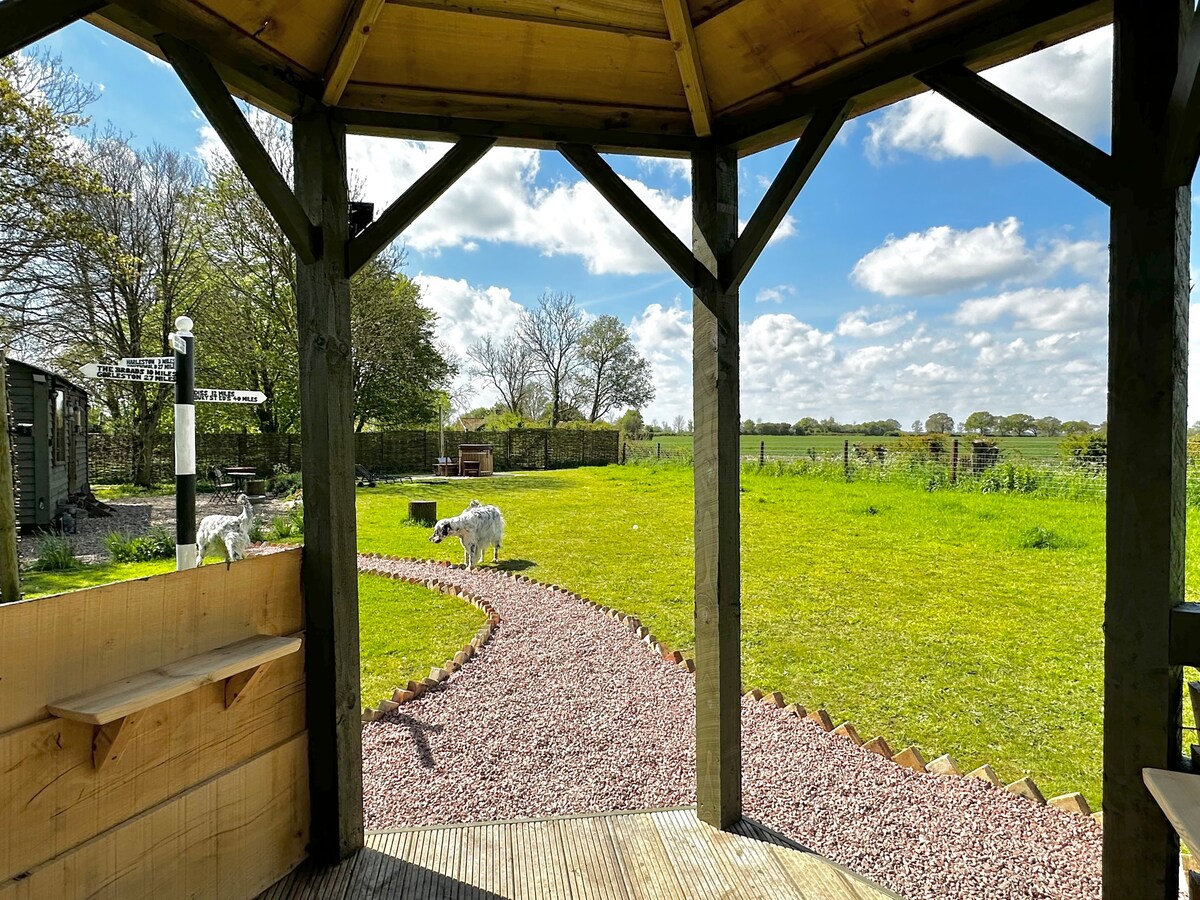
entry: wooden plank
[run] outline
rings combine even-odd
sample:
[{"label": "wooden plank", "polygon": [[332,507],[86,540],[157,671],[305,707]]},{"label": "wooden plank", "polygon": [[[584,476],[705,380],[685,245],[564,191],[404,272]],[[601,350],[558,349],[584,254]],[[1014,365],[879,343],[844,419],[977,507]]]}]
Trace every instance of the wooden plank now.
[{"label": "wooden plank", "polygon": [[[229,41],[236,41],[245,36],[291,60],[294,67],[313,73],[319,78],[337,43],[340,27],[345,20],[348,0],[255,0],[251,4],[241,0],[206,0],[203,4],[217,19],[225,23]],[[189,15],[196,16],[204,14],[199,10],[188,8]],[[195,3],[187,2],[185,7],[195,7]]]},{"label": "wooden plank", "polygon": [[[691,121],[686,111],[674,110],[640,111],[642,121],[630,120],[628,108],[616,112],[628,126],[620,130],[605,130],[594,121],[603,111],[591,106],[573,109],[538,101],[506,102],[502,108],[487,105],[495,99],[480,98],[468,111],[460,94],[448,102],[433,101],[427,93],[416,98],[391,91],[360,90],[351,84],[341,108],[334,113],[352,134],[448,141],[467,136],[496,137],[498,145],[554,150],[559,142],[586,144],[601,152],[619,152],[656,156],[685,157],[697,143],[691,133]],[[638,131],[639,127],[658,127],[654,132]],[[388,108],[406,105],[409,111]],[[446,107],[457,109],[454,114],[446,114]]]},{"label": "wooden plank", "polygon": [[1109,155],[995,85],[960,64],[950,64],[918,73],[919,80],[1103,202],[1109,203],[1117,186],[1113,161]]},{"label": "wooden plank", "polygon": [[297,116],[293,128],[296,193],[307,214],[320,224],[322,254],[315,262],[298,264],[296,293],[300,354],[300,397],[303,434],[302,471],[306,486],[304,508],[306,546],[303,576],[306,623],[308,717],[313,820],[312,851],[317,863],[328,864],[348,857],[362,847],[363,835],[358,604],[357,593],[353,423],[353,373],[351,353],[345,130],[323,109]]},{"label": "wooden plank", "polygon": [[0,820],[7,824],[0,842],[0,881],[70,849],[125,820],[210,777],[302,732],[305,726],[303,659],[297,653],[271,666],[258,693],[226,712],[220,685],[211,685],[148,711],[124,757],[114,765],[97,771],[92,769],[93,725],[50,718],[0,735]]},{"label": "wooden plank", "polygon": [[620,869],[627,879],[630,895],[639,900],[673,900],[683,894],[683,889],[671,865],[665,849],[649,815],[623,815],[605,817],[620,861]]},{"label": "wooden plank", "polygon": [[698,817],[712,826],[726,828],[741,817],[740,644],[739,379],[738,290],[725,291],[716,279],[717,261],[731,253],[737,236],[738,180],[736,153],[730,148],[714,145],[694,153],[692,165],[694,248],[698,263],[693,306],[693,356],[695,508],[696,733]]},{"label": "wooden plank", "polygon": [[1200,666],[1200,603],[1187,602],[1176,605],[1170,612],[1170,634],[1169,661],[1171,665],[1186,666]]},{"label": "wooden plank", "polygon": [[[259,634],[293,634],[303,628],[300,585],[301,549],[246,559],[230,567],[210,566],[0,606],[0,733],[45,717],[47,703],[204,651]],[[226,606],[225,596],[237,598],[236,604]]]},{"label": "wooden plank", "polygon": [[303,643],[299,637],[257,636],[171,663],[151,671],[137,674],[66,699],[47,704],[48,712],[58,717],[99,725],[104,725],[209,684],[220,681],[298,651]]},{"label": "wooden plank", "polygon": [[453,147],[386,209],[378,219],[349,243],[349,270],[352,276],[394,240],[423,212],[431,205],[481,158],[496,141],[492,137],[463,137]]},{"label": "wooden plank", "polygon": [[1148,768],[1143,771],[1144,783],[1176,832],[1193,854],[1200,853],[1200,775],[1159,769]]},{"label": "wooden plank", "polygon": [[1168,141],[1165,186],[1190,185],[1200,154],[1200,12],[1193,12],[1167,109],[1165,131]]},{"label": "wooden plank", "polygon": [[1110,270],[1107,541],[1105,623],[1103,896],[1139,900],[1173,895],[1178,885],[1178,840],[1143,783],[1142,769],[1176,767],[1181,756],[1182,670],[1169,662],[1171,610],[1184,599],[1187,364],[1191,190],[1163,187],[1165,109],[1174,79],[1181,27],[1192,15],[1187,3],[1142,4],[1136,0],[1115,0],[1113,157],[1122,186],[1111,205]]},{"label": "wooden plank", "polygon": [[21,874],[21,878],[0,882],[0,900],[51,897],[67,900],[96,896],[119,897],[123,900],[149,900],[177,893],[184,884],[190,896],[253,896],[280,879],[304,858],[308,816],[306,742],[301,735],[245,763],[179,795]]},{"label": "wooden plank", "polygon": [[759,204],[728,257],[722,260],[721,282],[726,290],[737,289],[749,272],[834,139],[852,107],[847,100],[818,110],[809,121],[803,133]]},{"label": "wooden plank", "polygon": [[278,224],[301,260],[310,264],[316,257],[314,226],[229,93],[210,61],[201,53],[174,37],[162,34],[157,40],[187,89]]},{"label": "wooden plank", "polygon": [[440,11],[389,4],[384,7],[355,69],[354,83],[433,89],[446,100],[461,92],[484,92],[500,97],[556,100],[688,110],[669,40],[632,34],[625,35],[486,16],[450,14]]},{"label": "wooden plank", "polygon": [[91,13],[105,5],[104,0],[8,0],[0,5],[0,57],[8,56]]},{"label": "wooden plank", "polygon": [[681,80],[697,137],[709,137],[712,133],[712,111],[702,63],[690,13],[684,0],[662,0],[669,31],[674,48]]},{"label": "wooden plank", "polygon": [[694,284],[696,266],[693,254],[684,244],[608,165],[593,148],[574,144],[560,144],[558,148],[565,158],[569,161],[689,287]]},{"label": "wooden plank", "polygon": [[642,0],[557,0],[551,5],[542,0],[387,0],[395,5],[543,23],[575,28],[587,28],[619,34],[632,34],[663,38],[668,37],[668,29],[661,10],[655,3]]},{"label": "wooden plank", "polygon": [[325,71],[325,84],[322,99],[326,105],[335,106],[339,101],[370,35],[371,30],[384,4],[384,0],[353,0],[348,11],[347,19],[343,26],[336,46]]}]

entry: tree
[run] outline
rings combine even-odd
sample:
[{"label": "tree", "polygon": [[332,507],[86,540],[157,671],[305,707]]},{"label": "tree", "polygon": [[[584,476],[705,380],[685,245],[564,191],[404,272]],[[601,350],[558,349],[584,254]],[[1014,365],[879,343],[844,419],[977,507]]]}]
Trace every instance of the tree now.
[{"label": "tree", "polygon": [[549,401],[549,424],[553,428],[563,419],[563,408],[570,402],[569,393],[580,365],[580,350],[585,328],[584,320],[573,295],[561,292],[548,292],[539,297],[536,310],[526,310],[518,323],[515,335],[533,361],[535,369],[542,379]]},{"label": "tree", "polygon": [[642,416],[639,410],[635,409],[629,409],[617,420],[616,425],[617,429],[629,437],[635,437],[641,435],[645,430],[645,424]]},{"label": "tree", "polygon": [[1037,419],[1034,424],[1037,434],[1053,437],[1058,436],[1062,433],[1062,424],[1060,420],[1052,416],[1048,416]]},{"label": "tree", "polygon": [[748,418],[741,424],[741,434],[753,434],[756,426],[754,420]]},{"label": "tree", "polygon": [[820,429],[820,424],[814,417],[803,417],[793,425],[793,433],[797,435],[807,435],[817,433]]},{"label": "tree", "polygon": [[937,433],[948,434],[953,432],[954,428],[954,419],[946,413],[942,412],[937,412],[928,417],[925,423],[925,430],[929,433]]},{"label": "tree", "polygon": [[997,417],[986,411],[977,411],[970,414],[962,425],[965,431],[977,433],[981,435],[986,435],[995,430],[997,422]]},{"label": "tree", "polygon": [[685,433],[685,428],[687,421],[683,415],[676,415],[672,422],[672,428],[676,434],[680,434]]},{"label": "tree", "polygon": [[536,368],[534,359],[522,341],[513,336],[501,342],[488,335],[468,349],[467,356],[470,363],[470,372],[474,378],[483,380],[497,391],[505,408],[514,416],[533,418],[534,406],[538,393],[533,380]]},{"label": "tree", "polygon": [[356,274],[351,283],[351,338],[353,353],[355,430],[361,432],[368,423],[393,427],[430,422],[436,415],[440,386],[453,376],[455,370],[437,348],[433,332],[436,314],[419,304],[420,292],[417,284],[401,273],[402,256],[394,251],[385,251]]},{"label": "tree", "polygon": [[[640,356],[633,344],[627,328],[614,316],[604,314],[586,325],[579,340],[579,368],[573,382],[579,405],[590,422],[595,422],[607,415],[609,411],[620,406],[639,407],[652,401],[655,395],[649,362]],[[683,430],[681,420],[677,430]]]},{"label": "tree", "polygon": [[[105,189],[103,193],[83,193],[76,198],[76,213],[88,223],[88,231],[70,241],[54,292],[64,333],[71,336],[61,347],[58,362],[71,368],[95,359],[167,355],[176,316],[192,313],[205,283],[199,241],[199,215],[193,195],[201,175],[195,161],[177,151],[157,145],[142,153],[134,149],[123,136],[107,131],[88,140],[89,162]],[[154,438],[164,411],[170,407],[173,391],[170,385],[136,382],[120,383],[104,382],[99,395],[113,417],[130,429],[135,448],[134,481],[145,486],[151,484]]]},{"label": "tree", "polygon": [[913,421],[911,428],[911,434],[920,434],[924,432],[924,427],[922,422],[918,419]]},{"label": "tree", "polygon": [[1073,420],[1062,423],[1062,432],[1069,436],[1085,434],[1091,433],[1095,430],[1095,426],[1085,420]]},{"label": "tree", "polygon": [[1022,436],[1030,434],[1035,430],[1035,420],[1031,415],[1020,413],[1004,416],[1000,421],[1000,428],[1003,434],[1017,436]]}]

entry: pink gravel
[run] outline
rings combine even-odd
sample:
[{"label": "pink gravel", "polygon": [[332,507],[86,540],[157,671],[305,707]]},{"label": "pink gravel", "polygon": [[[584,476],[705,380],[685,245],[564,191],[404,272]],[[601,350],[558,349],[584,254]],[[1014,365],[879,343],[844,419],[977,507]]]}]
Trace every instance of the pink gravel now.
[{"label": "pink gravel", "polygon": [[[538,584],[518,582],[489,567],[469,572],[433,563],[361,557],[360,569],[442,580],[489,600],[502,619],[486,648],[444,684],[363,729],[366,827],[384,828],[694,804],[694,676],[658,658],[624,626],[566,594]],[[744,813],[819,853],[908,898],[1100,898],[1101,889],[1101,830],[1092,819],[1037,804],[973,778],[916,774],[769,705],[743,698]]]}]

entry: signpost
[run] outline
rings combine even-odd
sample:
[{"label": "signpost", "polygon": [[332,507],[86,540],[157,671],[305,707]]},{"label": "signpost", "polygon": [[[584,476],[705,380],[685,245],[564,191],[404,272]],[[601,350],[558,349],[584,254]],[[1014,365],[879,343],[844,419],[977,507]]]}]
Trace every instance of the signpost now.
[{"label": "signpost", "polygon": [[267,397],[261,392],[224,389],[198,389],[194,387],[195,357],[192,318],[181,316],[175,320],[176,332],[169,335],[169,343],[175,352],[174,356],[122,358],[119,365],[90,363],[81,367],[82,374],[88,378],[130,382],[171,383],[175,385],[174,423],[175,429],[176,517],[176,547],[177,571],[197,566],[196,523],[195,519],[196,493],[195,402],[235,403],[256,405],[265,401]]}]

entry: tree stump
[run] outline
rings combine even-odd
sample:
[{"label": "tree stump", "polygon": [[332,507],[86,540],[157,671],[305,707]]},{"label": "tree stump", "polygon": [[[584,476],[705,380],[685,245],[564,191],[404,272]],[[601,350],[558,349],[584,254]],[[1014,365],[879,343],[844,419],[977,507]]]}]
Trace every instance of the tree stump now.
[{"label": "tree stump", "polygon": [[437,501],[417,500],[409,501],[408,510],[409,518],[414,521],[424,524],[431,525],[435,524],[437,520]]}]

